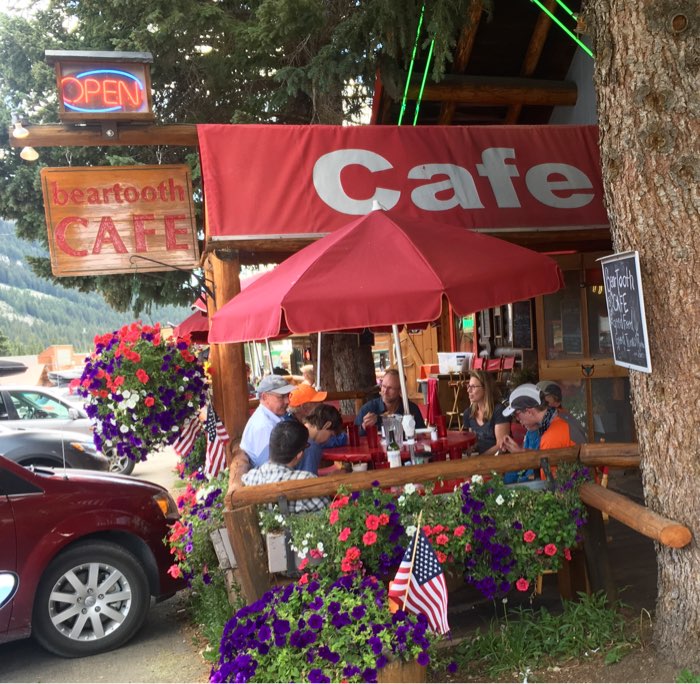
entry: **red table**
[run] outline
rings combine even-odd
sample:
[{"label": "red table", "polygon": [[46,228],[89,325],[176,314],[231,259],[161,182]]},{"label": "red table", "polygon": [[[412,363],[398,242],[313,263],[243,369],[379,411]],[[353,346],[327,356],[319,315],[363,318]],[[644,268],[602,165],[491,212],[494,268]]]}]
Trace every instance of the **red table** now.
[{"label": "red table", "polygon": [[[468,432],[447,431],[447,437],[432,443],[427,436],[419,435],[416,444],[416,453],[420,456],[430,456],[432,460],[454,460],[461,457],[462,451],[470,451],[476,441],[475,434]],[[386,455],[386,449],[380,445],[374,449],[370,449],[367,442],[367,438],[364,436],[360,438],[360,446],[346,446],[324,449],[322,453],[323,459],[336,462],[355,463],[372,462],[372,452],[383,451]],[[405,445],[401,452],[403,461],[409,460],[409,451]],[[425,445],[430,445],[431,450],[429,454],[423,450]]]}]

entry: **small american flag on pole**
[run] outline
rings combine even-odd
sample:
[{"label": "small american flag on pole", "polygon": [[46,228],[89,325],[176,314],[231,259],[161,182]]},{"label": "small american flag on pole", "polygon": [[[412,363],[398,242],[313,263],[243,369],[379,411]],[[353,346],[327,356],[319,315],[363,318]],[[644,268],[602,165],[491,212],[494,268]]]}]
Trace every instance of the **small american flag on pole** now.
[{"label": "small american flag on pole", "polygon": [[190,453],[198,436],[201,432],[202,426],[197,414],[185,423],[178,439],[174,442],[173,447],[178,456],[183,457]]},{"label": "small american flag on pole", "polygon": [[[442,634],[449,632],[447,613],[448,597],[444,573],[433,549],[423,531],[419,530],[407,550],[394,580],[390,586],[389,595],[413,613],[426,615],[431,628],[436,632]],[[414,554],[416,542],[419,546]]]},{"label": "small american flag on pole", "polygon": [[207,409],[206,431],[207,441],[205,467],[204,471],[206,476],[213,477],[218,475],[226,466],[225,445],[229,442],[230,438],[222,422],[217,415],[212,402],[209,402]]}]

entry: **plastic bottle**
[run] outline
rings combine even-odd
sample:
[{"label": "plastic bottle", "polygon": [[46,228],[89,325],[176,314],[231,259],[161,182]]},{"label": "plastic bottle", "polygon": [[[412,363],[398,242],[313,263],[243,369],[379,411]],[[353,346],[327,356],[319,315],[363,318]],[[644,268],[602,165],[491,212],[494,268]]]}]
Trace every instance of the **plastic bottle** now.
[{"label": "plastic bottle", "polygon": [[398,467],[402,466],[400,449],[394,435],[394,430],[389,430],[389,439],[387,443],[387,458],[390,468]]}]

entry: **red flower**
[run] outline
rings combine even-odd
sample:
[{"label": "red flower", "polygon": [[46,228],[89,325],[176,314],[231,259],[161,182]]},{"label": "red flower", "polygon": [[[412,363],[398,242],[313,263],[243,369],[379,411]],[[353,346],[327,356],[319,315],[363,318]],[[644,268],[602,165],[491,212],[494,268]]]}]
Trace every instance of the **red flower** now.
[{"label": "red flower", "polygon": [[348,496],[344,496],[331,502],[330,507],[331,509],[335,509],[343,507],[347,505],[349,501],[349,497]]},{"label": "red flower", "polygon": [[443,534],[439,534],[436,539],[436,543],[440,545],[444,545],[448,543],[449,539],[447,535]]},{"label": "red flower", "polygon": [[298,568],[300,570],[304,570],[308,564],[309,561],[308,558],[305,558],[299,563]]},{"label": "red flower", "polygon": [[122,386],[123,385],[125,380],[124,376],[119,375],[115,377],[113,381],[113,385],[116,387]]},{"label": "red flower", "polygon": [[177,578],[181,576],[181,571],[180,567],[176,564],[174,564],[168,569],[167,573],[173,577],[173,578]]},{"label": "red flower", "polygon": [[365,545],[369,546],[373,544],[377,541],[377,537],[376,533],[372,531],[368,531],[363,535],[362,540]]},{"label": "red flower", "polygon": [[144,370],[140,368],[136,372],[136,376],[140,382],[144,383],[145,384],[149,381],[149,377],[145,370]]},{"label": "red flower", "polygon": [[304,573],[298,580],[298,584],[302,585],[307,584],[309,580],[309,576],[308,573]]},{"label": "red flower", "polygon": [[436,551],[436,555],[438,560],[440,563],[444,563],[447,559],[447,555],[441,551]]},{"label": "red flower", "polygon": [[527,579],[523,578],[519,578],[516,582],[516,586],[517,590],[524,592],[528,590],[529,586],[529,583]]},{"label": "red flower", "polygon": [[349,527],[345,527],[341,531],[338,536],[339,541],[346,541],[350,535],[351,531]]},{"label": "red flower", "polygon": [[349,560],[358,560],[361,555],[359,548],[354,546],[347,549],[345,554],[345,558]]},{"label": "red flower", "polygon": [[466,531],[466,527],[463,525],[459,525],[461,526],[456,527],[453,532],[454,536],[458,537],[462,537]]},{"label": "red flower", "polygon": [[468,553],[470,553],[472,550],[472,545],[469,543],[467,543],[465,547],[465,551]]},{"label": "red flower", "polygon": [[390,520],[389,516],[385,513],[383,513],[378,516],[380,526],[384,526],[388,524]]},{"label": "red flower", "polygon": [[572,556],[569,548],[565,548],[563,554],[564,552],[564,556],[567,561],[571,561]]},{"label": "red flower", "polygon": [[368,515],[365,521],[366,528],[369,530],[377,530],[379,526],[379,520],[378,516],[374,515]]},{"label": "red flower", "polygon": [[429,537],[432,533],[432,528],[428,525],[424,525],[422,529],[423,529],[424,534]]},{"label": "red flower", "polygon": [[536,539],[536,535],[532,530],[528,530],[523,534],[523,538],[526,543],[530,543]]},{"label": "red flower", "polygon": [[151,396],[147,396],[144,400],[144,404],[148,407],[152,407],[154,405],[155,401],[153,397]]},{"label": "red flower", "polygon": [[557,552],[557,548],[555,544],[548,544],[544,547],[544,551],[545,555],[550,556],[554,556]]},{"label": "red flower", "polygon": [[335,510],[331,510],[329,517],[329,521],[331,524],[335,524],[338,520],[339,516],[339,513],[337,509],[333,509]]}]

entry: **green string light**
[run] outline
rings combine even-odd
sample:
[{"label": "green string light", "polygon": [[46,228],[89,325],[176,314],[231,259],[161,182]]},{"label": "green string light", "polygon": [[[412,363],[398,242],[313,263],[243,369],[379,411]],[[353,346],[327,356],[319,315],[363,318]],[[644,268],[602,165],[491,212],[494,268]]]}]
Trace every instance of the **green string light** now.
[{"label": "green string light", "polygon": [[411,59],[408,71],[398,122],[399,127],[401,125],[406,108],[407,96],[417,52],[419,42],[419,38],[423,22],[425,7],[425,3],[422,7],[413,48]]},{"label": "green string light", "polygon": [[592,58],[594,58],[594,54],[586,44],[584,43],[571,31],[550,11],[538,0],[530,0],[535,4],[546,14],[571,38]]},{"label": "green string light", "polygon": [[578,19],[577,14],[570,9],[562,0],[556,0],[557,4],[559,4],[570,16],[576,20]]},{"label": "green string light", "polygon": [[421,85],[416,103],[413,125],[415,126],[417,123],[420,105],[422,98],[432,57],[434,45],[434,38],[431,42]]}]

